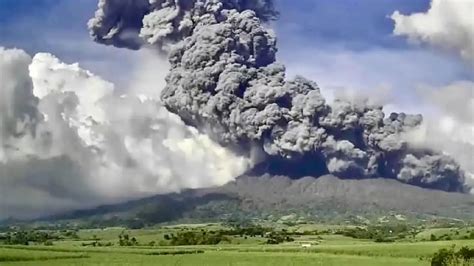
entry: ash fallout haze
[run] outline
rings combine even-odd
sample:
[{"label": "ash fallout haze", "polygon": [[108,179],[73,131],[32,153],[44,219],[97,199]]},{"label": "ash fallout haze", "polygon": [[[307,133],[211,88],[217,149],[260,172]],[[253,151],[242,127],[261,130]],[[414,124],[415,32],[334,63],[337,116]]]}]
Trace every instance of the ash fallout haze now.
[{"label": "ash fallout haze", "polygon": [[[37,217],[74,209],[89,208],[159,194],[225,185],[242,175],[264,175],[285,176],[295,179],[332,175],[342,179],[388,179],[426,189],[469,194],[474,184],[474,73],[474,45],[473,2],[468,0],[392,1],[388,5],[350,1],[330,5],[332,1],[212,0],[114,0],[84,1],[87,10],[81,18],[81,31],[87,30],[92,41],[70,33],[62,35],[65,29],[28,36],[17,37],[21,28],[34,23],[35,17],[27,19],[28,13],[57,5],[56,12],[62,18],[77,5],[77,1],[21,1],[0,0],[0,14],[17,12],[17,17],[0,20],[0,219]],[[91,57],[92,50],[100,55],[105,67],[84,58]],[[34,45],[46,39],[58,41],[62,47]],[[52,54],[57,52],[69,60],[81,63],[65,63]],[[360,17],[351,8],[367,10]],[[340,27],[328,24],[327,19],[335,20]]]}]

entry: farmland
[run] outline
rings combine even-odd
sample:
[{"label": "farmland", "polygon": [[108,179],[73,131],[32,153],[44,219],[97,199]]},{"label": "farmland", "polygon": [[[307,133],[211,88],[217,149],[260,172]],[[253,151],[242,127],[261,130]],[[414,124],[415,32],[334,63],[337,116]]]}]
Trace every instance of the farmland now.
[{"label": "farmland", "polygon": [[429,257],[442,248],[474,247],[474,239],[471,239],[474,228],[470,227],[457,228],[424,228],[389,227],[388,233],[383,233],[387,227],[366,228],[350,226],[332,226],[310,225],[264,227],[260,226],[237,229],[219,224],[199,224],[191,225],[157,226],[149,228],[132,230],[118,227],[97,229],[45,230],[28,231],[29,238],[41,236],[48,239],[40,243],[30,241],[26,244],[11,244],[15,237],[26,236],[12,231],[2,233],[3,245],[0,246],[0,265],[163,265],[321,265],[430,265]]}]

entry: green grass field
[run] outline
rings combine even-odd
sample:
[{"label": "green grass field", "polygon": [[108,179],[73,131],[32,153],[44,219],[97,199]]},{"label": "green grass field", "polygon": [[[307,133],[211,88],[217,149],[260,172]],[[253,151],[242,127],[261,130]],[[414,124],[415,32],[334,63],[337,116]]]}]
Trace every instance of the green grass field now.
[{"label": "green grass field", "polygon": [[[194,266],[201,265],[239,265],[243,266],[258,265],[334,265],[419,265],[429,265],[426,263],[422,263],[415,258],[372,257],[364,256],[339,255],[311,253],[288,253],[260,252],[254,253],[221,251],[208,251],[203,254],[192,255],[160,256],[124,253],[118,249],[115,251],[111,251],[96,253],[90,253],[88,258],[67,258],[61,259],[50,254],[55,253],[50,251],[35,251],[29,253],[38,256],[47,256],[40,260],[28,261],[10,260],[6,260],[0,265],[49,265],[53,266],[58,265],[184,265]],[[63,252],[64,256],[69,255],[74,256],[75,252]]]},{"label": "green grass field", "polygon": [[[467,234],[471,229],[464,229],[457,233],[452,229],[431,229],[423,231],[412,238],[405,239],[392,243],[378,243],[368,240],[356,239],[340,235],[330,234],[296,236],[294,242],[289,242],[277,245],[265,245],[263,237],[233,237],[229,243],[214,245],[190,246],[150,246],[146,244],[153,241],[157,243],[167,234],[185,229],[192,230],[216,230],[222,228],[218,225],[181,225],[183,226],[164,227],[153,229],[125,230],[129,234],[137,239],[140,245],[128,247],[117,246],[117,238],[125,229],[121,228],[114,228],[87,230],[79,230],[77,239],[65,239],[53,242],[53,246],[36,245],[20,246],[0,246],[0,265],[34,266],[79,265],[196,265],[210,265],[256,266],[265,265],[273,266],[284,265],[347,265],[363,266],[380,265],[388,266],[403,265],[430,265],[428,260],[419,260],[423,257],[428,257],[441,248],[448,248],[454,245],[458,247],[466,246],[474,249],[474,240],[425,241],[432,234],[442,235],[446,234],[459,235]],[[112,246],[104,247],[83,246],[95,240],[104,243],[112,243]],[[309,243],[311,247],[301,246]],[[173,254],[185,252],[189,254]]]}]

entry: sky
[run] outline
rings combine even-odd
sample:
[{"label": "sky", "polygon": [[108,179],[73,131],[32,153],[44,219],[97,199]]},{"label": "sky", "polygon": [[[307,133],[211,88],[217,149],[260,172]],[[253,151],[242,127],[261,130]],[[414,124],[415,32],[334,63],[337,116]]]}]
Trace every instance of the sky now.
[{"label": "sky", "polygon": [[[289,73],[293,75],[299,74],[309,77],[318,82],[323,89],[366,90],[370,92],[377,90],[385,91],[390,90],[402,91],[393,98],[401,107],[411,109],[416,103],[415,87],[422,85],[437,87],[447,85],[456,80],[474,80],[473,70],[456,56],[435,51],[423,45],[414,45],[408,42],[404,38],[393,35],[394,23],[389,16],[397,10],[404,14],[427,11],[430,5],[430,0],[368,0],[364,1],[356,0],[339,1],[325,0],[301,0],[297,1],[277,0],[277,6],[280,11],[280,16],[273,26],[278,35],[280,60],[287,65]],[[134,64],[135,57],[131,51],[96,44],[89,38],[86,23],[96,10],[97,0],[83,0],[79,2],[74,0],[0,0],[0,45],[6,47],[17,47],[25,50],[31,54],[38,52],[48,52],[56,55],[67,63],[78,62],[85,68],[119,84],[126,82],[126,78],[116,73],[126,73],[129,65]]]},{"label": "sky", "polygon": [[[238,156],[214,142],[203,133],[189,127],[155,100],[133,97],[151,87],[155,95],[169,69],[169,65],[144,51],[134,51],[97,44],[90,38],[87,23],[97,8],[97,0],[0,0],[0,82],[12,80],[0,88],[0,108],[27,108],[32,89],[39,103],[37,108],[45,117],[41,125],[54,133],[55,141],[39,160],[17,159],[16,147],[21,155],[35,149],[39,138],[28,139],[28,133],[10,143],[9,128],[2,128],[10,118],[8,112],[0,113],[0,171],[0,193],[0,220],[8,215],[43,214],[48,207],[58,209],[83,207],[183,189],[224,184],[250,168],[255,159]],[[418,130],[402,137],[410,139],[412,145],[436,147],[454,157],[469,174],[474,173],[474,121],[474,76],[473,25],[469,15],[474,11],[474,1],[467,0],[275,0],[280,14],[277,20],[269,23],[278,38],[278,60],[286,66],[288,76],[302,75],[317,82],[325,96],[330,100],[336,97],[368,97],[373,103],[385,105],[385,110],[424,114],[427,121]],[[54,156],[56,151],[78,163],[78,174],[63,156]],[[22,49],[28,53],[4,51],[1,47]],[[12,160],[1,152],[4,147],[13,154]],[[89,121],[91,117],[100,125],[107,125],[107,130]],[[41,55],[30,59],[40,51],[57,56]],[[90,149],[97,143],[103,153]],[[66,181],[64,173],[77,174]],[[18,95],[14,90],[30,90]],[[10,76],[1,76],[4,68]],[[87,72],[72,64],[76,62]],[[55,122],[58,111],[62,117]],[[130,95],[123,97],[122,92]]]},{"label": "sky", "polygon": [[445,54],[422,45],[414,45],[402,37],[394,36],[394,21],[390,19],[390,15],[397,10],[404,14],[423,12],[429,9],[430,1],[426,0],[364,1],[350,0],[346,1],[312,0],[298,1],[298,5],[291,1],[280,0],[281,18],[277,25],[281,53],[280,57],[287,65],[291,73],[309,76],[318,82],[322,88],[331,89],[370,90],[388,89],[396,91],[394,100],[404,110],[413,109],[417,102],[415,88],[421,85],[442,86],[457,80],[472,80],[474,76],[471,68],[456,56]]}]

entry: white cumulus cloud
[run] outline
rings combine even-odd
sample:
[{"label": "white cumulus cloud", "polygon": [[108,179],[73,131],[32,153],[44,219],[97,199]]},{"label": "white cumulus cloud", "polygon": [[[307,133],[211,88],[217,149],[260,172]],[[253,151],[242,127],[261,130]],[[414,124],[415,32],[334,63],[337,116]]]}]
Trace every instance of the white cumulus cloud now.
[{"label": "white cumulus cloud", "polygon": [[410,40],[422,42],[429,44],[433,46],[454,51],[458,53],[463,59],[474,62],[474,1],[470,0],[432,0],[430,9],[424,13],[416,13],[408,15],[404,15],[397,11],[393,13],[391,17],[395,22],[394,35],[407,36]]},{"label": "white cumulus cloud", "polygon": [[130,70],[135,73],[128,87],[117,90],[113,84],[74,64],[70,65],[63,63],[53,55],[41,53],[32,58],[21,50],[7,50],[0,47],[0,219],[12,216],[27,217],[47,214],[74,208],[82,208],[156,194],[179,191],[183,189],[221,185],[230,181],[244,172],[251,166],[251,160],[234,154],[195,130],[186,126],[176,115],[170,113],[163,107],[158,98],[159,92],[147,90],[143,84],[160,84],[163,76],[144,69]]}]

